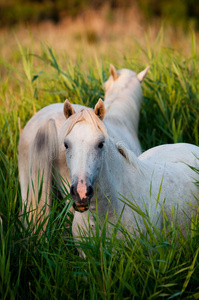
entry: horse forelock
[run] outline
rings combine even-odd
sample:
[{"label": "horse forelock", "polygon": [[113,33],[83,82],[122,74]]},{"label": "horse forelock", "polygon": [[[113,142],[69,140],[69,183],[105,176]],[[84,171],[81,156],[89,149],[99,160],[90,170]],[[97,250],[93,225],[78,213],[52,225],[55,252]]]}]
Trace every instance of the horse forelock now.
[{"label": "horse forelock", "polygon": [[74,114],[68,119],[67,120],[63,126],[63,128],[62,128],[64,136],[67,136],[72,130],[75,125],[76,124],[83,121],[87,122],[90,125],[94,128],[99,129],[105,137],[107,136],[107,132],[106,128],[104,124],[95,113],[92,109],[84,109]]}]

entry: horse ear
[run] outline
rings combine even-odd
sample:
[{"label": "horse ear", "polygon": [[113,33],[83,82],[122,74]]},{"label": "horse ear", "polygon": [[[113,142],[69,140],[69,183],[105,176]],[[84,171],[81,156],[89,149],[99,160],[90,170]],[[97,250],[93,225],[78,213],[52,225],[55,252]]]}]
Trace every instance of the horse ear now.
[{"label": "horse ear", "polygon": [[112,76],[114,81],[116,81],[119,76],[117,73],[116,69],[111,63],[110,66],[109,71]]},{"label": "horse ear", "polygon": [[100,97],[99,99],[95,106],[94,110],[95,114],[99,117],[100,120],[103,120],[105,115],[105,108],[104,103]]},{"label": "horse ear", "polygon": [[139,73],[137,75],[138,80],[141,82],[143,81],[147,74],[150,67],[149,65],[148,67]]},{"label": "horse ear", "polygon": [[66,118],[67,119],[72,115],[75,113],[75,112],[72,105],[67,98],[64,103],[63,111]]},{"label": "horse ear", "polygon": [[130,159],[128,150],[126,146],[125,146],[123,142],[120,142],[116,143],[116,146],[120,154],[126,159],[128,163],[130,163]]},{"label": "horse ear", "polygon": [[146,168],[144,163],[136,156],[134,152],[128,149],[123,142],[118,142],[117,141],[116,146],[120,154],[126,159],[128,163],[134,167],[137,171],[144,174],[145,172],[145,168]]}]

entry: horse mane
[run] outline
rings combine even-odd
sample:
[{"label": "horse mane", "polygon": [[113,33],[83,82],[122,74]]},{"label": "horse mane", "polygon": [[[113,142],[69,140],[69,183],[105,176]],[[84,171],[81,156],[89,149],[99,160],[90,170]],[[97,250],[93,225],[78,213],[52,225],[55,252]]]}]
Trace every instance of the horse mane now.
[{"label": "horse mane", "polygon": [[108,88],[109,78],[105,84],[107,86],[107,90],[105,93],[105,97],[104,101],[106,112],[105,117],[107,121],[111,118],[119,119],[122,116],[124,119],[125,124],[129,127],[132,127],[132,123],[135,131],[137,134],[140,108],[142,102],[143,96],[141,85],[134,72],[126,69],[122,69],[118,79],[114,84],[114,90],[111,84]]},{"label": "horse mane", "polygon": [[95,128],[100,130],[104,136],[107,136],[107,130],[104,124],[95,113],[92,109],[83,109],[80,111],[75,113],[67,119],[67,120],[62,127],[62,133],[65,137],[66,136],[71,132],[73,128],[78,122],[85,121],[90,125]]}]

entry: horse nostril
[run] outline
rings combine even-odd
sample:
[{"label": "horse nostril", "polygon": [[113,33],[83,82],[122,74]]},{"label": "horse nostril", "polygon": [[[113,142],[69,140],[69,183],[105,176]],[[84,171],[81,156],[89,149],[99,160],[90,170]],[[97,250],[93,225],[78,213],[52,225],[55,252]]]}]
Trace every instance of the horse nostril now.
[{"label": "horse nostril", "polygon": [[73,185],[71,185],[70,191],[70,195],[73,196],[75,196],[76,192],[75,186]]},{"label": "horse nostril", "polygon": [[91,185],[87,188],[87,191],[86,196],[90,198],[92,197],[94,193],[93,188]]}]

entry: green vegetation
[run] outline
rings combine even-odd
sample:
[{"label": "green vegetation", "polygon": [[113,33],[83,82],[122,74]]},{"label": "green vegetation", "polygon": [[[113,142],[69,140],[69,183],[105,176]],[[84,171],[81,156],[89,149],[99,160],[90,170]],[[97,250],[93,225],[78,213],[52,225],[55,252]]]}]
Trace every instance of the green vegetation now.
[{"label": "green vegetation", "polygon": [[[0,108],[1,115],[0,122],[0,250],[0,299],[146,299],[199,299],[199,227],[197,220],[193,220],[191,233],[185,238],[174,221],[176,212],[173,213],[173,220],[168,220],[164,216],[164,226],[161,233],[152,226],[149,217],[144,217],[148,229],[146,235],[141,234],[135,239],[127,233],[121,224],[117,224],[111,237],[107,233],[107,219],[99,235],[99,221],[96,216],[97,235],[93,237],[81,238],[79,247],[83,250],[87,258],[83,259],[79,257],[77,249],[71,234],[71,219],[69,208],[64,203],[69,197],[66,192],[66,199],[60,200],[54,193],[52,211],[49,217],[50,221],[44,235],[41,227],[33,234],[34,229],[30,223],[26,229],[23,224],[24,216],[18,219],[21,201],[17,167],[17,147],[20,131],[32,115],[41,108],[51,103],[61,102],[66,98],[73,102],[93,106],[99,98],[104,96],[103,83],[108,76],[109,61],[96,59],[85,62],[85,58],[80,56],[75,63],[64,57],[57,57],[56,52],[42,45],[39,55],[32,55],[31,50],[23,48],[18,42],[19,52],[12,62],[1,61]],[[153,45],[146,42],[146,46],[140,46],[139,51],[134,57],[126,52],[123,61],[114,62],[117,68],[126,67],[139,72],[150,64],[150,69],[147,79],[143,82],[144,100],[141,111],[139,136],[144,150],[163,143],[180,142],[187,142],[199,145],[199,57],[196,52],[194,33],[191,34],[192,53],[187,56],[168,48],[161,48],[162,30],[156,40]],[[116,239],[118,229],[123,232],[125,242]]]},{"label": "green vegetation", "polygon": [[94,1],[88,0],[72,0],[68,1],[62,0],[18,0],[8,0],[10,1],[1,0],[0,7],[0,26],[11,25],[27,22],[40,22],[44,20],[51,20],[57,23],[64,17],[75,17],[90,9],[98,11],[106,7],[109,12],[109,21],[113,16],[115,11],[120,10],[124,12],[132,8],[138,8],[140,14],[144,16],[149,23],[152,18],[164,17],[169,23],[176,24],[181,24],[186,28],[187,24],[192,23],[197,29],[199,26],[198,17],[199,19],[199,6],[197,0],[183,0],[185,1],[178,0],[174,1],[170,0],[141,0],[137,1],[133,0],[98,0]]}]

